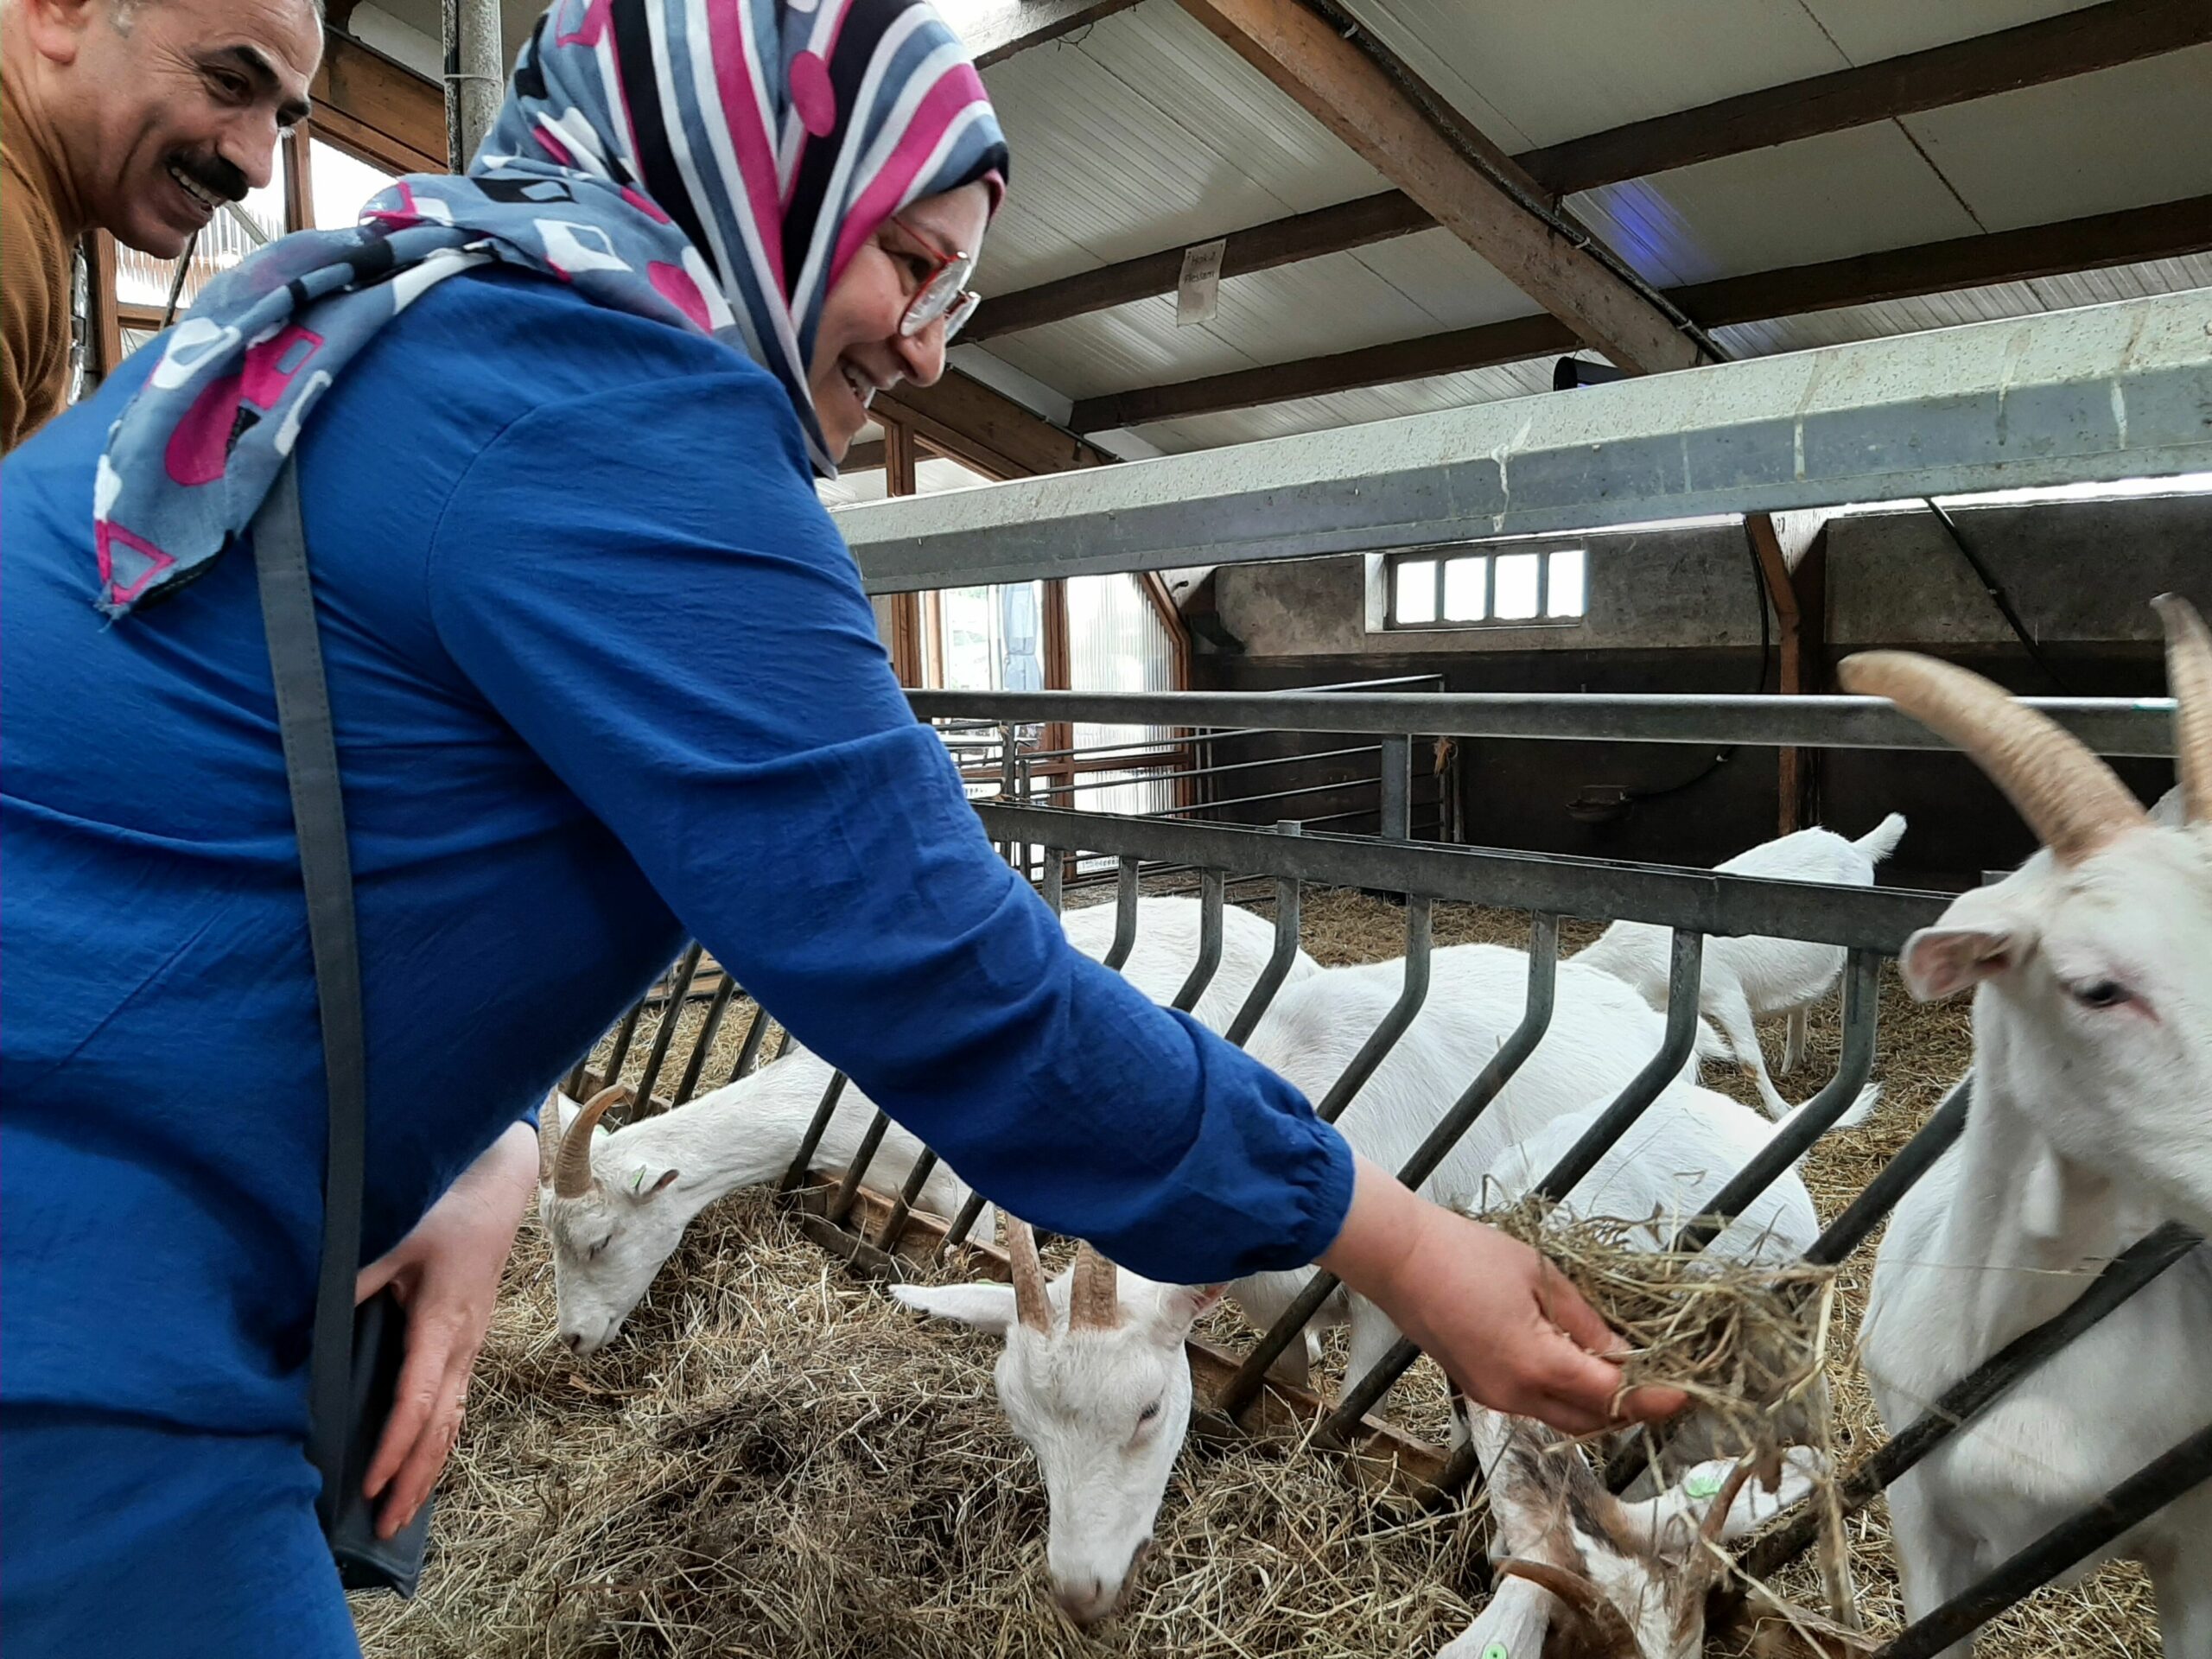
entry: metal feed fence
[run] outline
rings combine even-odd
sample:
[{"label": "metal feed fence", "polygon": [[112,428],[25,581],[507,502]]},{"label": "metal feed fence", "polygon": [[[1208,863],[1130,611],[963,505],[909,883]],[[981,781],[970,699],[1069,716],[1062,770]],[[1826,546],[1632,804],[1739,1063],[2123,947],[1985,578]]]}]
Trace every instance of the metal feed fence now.
[{"label": "metal feed fence", "polygon": [[[1119,969],[1137,941],[1142,872],[1177,868],[1201,874],[1198,957],[1172,1005],[1192,1008],[1219,968],[1226,888],[1232,877],[1271,882],[1276,907],[1274,952],[1225,1034],[1241,1046],[1263,1018],[1297,955],[1300,893],[1308,884],[1401,894],[1407,912],[1402,988],[1394,1005],[1320,1102],[1321,1117],[1340,1115],[1412,1024],[1428,995],[1433,904],[1464,901],[1529,913],[1528,986],[1521,1022],[1441,1116],[1398,1177],[1418,1186],[1480,1119],[1541,1042],[1552,1017],[1561,918],[1635,919],[1672,930],[1669,1009],[1661,1047],[1538,1187],[1554,1198],[1570,1191],[1677,1077],[1694,1052],[1704,938],[1779,935],[1844,949],[1840,1051],[1834,1075],[1676,1237],[1675,1249],[1702,1249],[1843,1116],[1869,1077],[1876,1049],[1879,967],[1950,903],[1946,893],[1770,880],[1688,869],[1305,831],[1101,814],[997,798],[976,804],[987,834],[1006,846],[1038,848],[1043,896],[1058,910],[1076,855],[1111,857],[1116,873],[1116,930],[1104,964]],[[1852,747],[1942,748],[1942,742],[1878,699],[1396,695],[1356,690],[1339,694],[957,694],[973,715],[992,722],[1138,718],[1169,725],[1360,734],[1409,741],[1409,733]],[[1478,1473],[1471,1446],[1449,1455],[1374,1415],[1419,1353],[1407,1340],[1330,1399],[1317,1401],[1268,1374],[1338,1287],[1324,1273],[1240,1355],[1193,1343],[1205,1433],[1322,1421],[1315,1440],[1347,1452],[1389,1454],[1437,1499],[1461,1491]],[[2169,1223],[2112,1260],[2069,1307],[1997,1351],[1839,1480],[1836,1504],[1853,1515],[2053,1354],[2094,1326],[2202,1241],[2189,1228]],[[1880,1649],[1877,1659],[1927,1659],[2089,1556],[2212,1474],[2212,1427],[2189,1437]],[[896,1273],[892,1251],[920,1237],[939,1255],[966,1243],[985,1201],[976,1195],[947,1225],[912,1209],[938,1159],[925,1152],[897,1194],[871,1193],[864,1181],[890,1122],[878,1111],[847,1170],[809,1185],[812,1161],[846,1084],[836,1072],[781,1185],[806,1201],[810,1231],[867,1268]],[[1974,1089],[1971,1072],[1807,1251],[1808,1262],[1833,1266],[1848,1259],[1962,1131]],[[2164,701],[2031,700],[2104,753],[2170,755],[2171,704]],[[1820,1505],[1802,1505],[1749,1544],[1719,1613],[1814,1541]],[[674,1101],[689,1099],[734,987],[723,976]],[[676,1020],[667,1017],[655,1035],[638,1096],[649,1110]],[[693,946],[663,992],[671,1008],[690,992],[701,957]],[[644,1004],[620,1027],[607,1076],[620,1075]],[[755,1060],[767,1015],[757,1011],[732,1077]],[[914,696],[924,715],[952,715],[956,693]],[[1617,1484],[1642,1465],[1642,1452],[1615,1459]],[[1303,1417],[1279,1409],[1281,1397],[1309,1406]]]}]

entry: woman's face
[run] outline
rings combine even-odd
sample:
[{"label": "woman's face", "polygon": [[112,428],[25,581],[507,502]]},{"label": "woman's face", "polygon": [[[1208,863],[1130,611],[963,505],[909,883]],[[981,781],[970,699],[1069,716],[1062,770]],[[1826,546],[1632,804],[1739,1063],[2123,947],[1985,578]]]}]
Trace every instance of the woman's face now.
[{"label": "woman's face", "polygon": [[987,187],[979,181],[913,203],[880,226],[855,255],[825,298],[810,365],[810,391],[832,457],[841,460],[866,420],[872,396],[905,379],[926,386],[941,377],[944,359],[944,325],[940,319],[911,339],[899,335],[899,322],[909,301],[938,262],[914,233],[944,251],[977,250],[988,220]]}]

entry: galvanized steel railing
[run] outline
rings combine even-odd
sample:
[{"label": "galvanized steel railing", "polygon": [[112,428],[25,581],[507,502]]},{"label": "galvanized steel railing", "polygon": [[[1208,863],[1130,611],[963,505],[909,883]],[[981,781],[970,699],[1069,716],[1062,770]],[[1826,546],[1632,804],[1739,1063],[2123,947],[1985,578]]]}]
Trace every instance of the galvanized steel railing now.
[{"label": "galvanized steel railing", "polygon": [[[1949,904],[1946,894],[1760,880],[1713,872],[1357,837],[1077,812],[1000,800],[976,803],[985,830],[995,842],[1043,849],[1043,893],[1058,910],[1066,854],[1108,855],[1117,859],[1116,931],[1104,963],[1118,969],[1136,943],[1141,869],[1163,864],[1201,872],[1200,951],[1173,1006],[1194,1007],[1220,963],[1225,886],[1231,874],[1274,881],[1277,935],[1269,961],[1230,1024],[1230,1040],[1247,1041],[1284,983],[1298,948],[1299,896],[1306,883],[1397,892],[1408,903],[1402,988],[1394,1005],[1316,1108],[1325,1120],[1338,1116],[1413,1024],[1428,993],[1433,903],[1458,900],[1529,912],[1529,984],[1521,1023],[1452,1103],[1398,1176],[1416,1187],[1440,1165],[1539,1046],[1552,1014],[1560,918],[1635,919],[1673,929],[1668,1023],[1661,1049],[1539,1185],[1554,1197],[1572,1190],[1681,1071],[1694,1051],[1704,937],[1783,936],[1845,947],[1841,1050],[1835,1075],[1675,1240],[1677,1249],[1703,1249],[1843,1115],[1869,1078],[1875,1051],[1879,965]],[[1162,724],[1258,721],[1266,704],[1297,729],[1490,734],[1508,724],[1515,734],[1927,747],[1924,733],[1871,700],[1381,697],[1251,695],[1212,699],[1197,714],[1188,693],[1134,696],[1041,694],[916,694],[921,712],[983,712],[995,718],[1135,719]],[[1842,1511],[1856,1512],[2045,1359],[2094,1326],[2202,1241],[2192,1230],[2170,1224],[2115,1259],[2072,1306],[1992,1356],[1841,1480]],[[2075,1565],[2212,1472],[2212,1428],[2176,1447],[1881,1649],[1882,1659],[1913,1659],[1936,1652]],[[1962,1131],[1972,1091],[1970,1074],[1807,1252],[1808,1262],[1834,1265],[1849,1257]],[[1287,1310],[1264,1331],[1210,1404],[1234,1421],[1258,1398],[1270,1369],[1338,1288],[1333,1276],[1318,1272]],[[2060,706],[2066,722],[2108,751],[2169,753],[2170,704],[2076,702]],[[1348,1380],[1318,1434],[1322,1442],[1344,1444],[1419,1356],[1403,1339],[1363,1376]],[[1813,1541],[1818,1518],[1802,1511],[1771,1529],[1744,1554],[1745,1578],[1765,1579]],[[639,1094],[646,1110],[700,961],[696,945],[676,968]],[[825,1207],[830,1221],[846,1224],[890,1121],[879,1109]],[[835,1073],[781,1185],[802,1185],[846,1085]],[[925,1152],[868,1243],[891,1249],[937,1159]],[[676,1096],[689,1100],[734,988],[725,974]],[[985,1201],[972,1195],[943,1236],[939,1255],[966,1240]],[[1439,1487],[1450,1493],[1476,1473],[1471,1449],[1446,1461]],[[607,1076],[619,1076],[644,1004],[623,1020]],[[757,1011],[732,1077],[751,1069],[768,1016]],[[1597,729],[1570,731],[1555,704],[1591,708]],[[1624,1479],[1646,1454],[1620,1453],[1608,1473]]]}]

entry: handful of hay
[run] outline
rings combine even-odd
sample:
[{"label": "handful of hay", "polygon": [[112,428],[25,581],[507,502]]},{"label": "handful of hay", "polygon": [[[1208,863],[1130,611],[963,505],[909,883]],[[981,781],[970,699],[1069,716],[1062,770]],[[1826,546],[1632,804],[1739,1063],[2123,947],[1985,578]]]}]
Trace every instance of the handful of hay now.
[{"label": "handful of hay", "polygon": [[1503,1207],[1477,1212],[1477,1217],[1541,1251],[1627,1342],[1623,1390],[1649,1385],[1681,1390],[1719,1429],[1721,1452],[1771,1463],[1783,1443],[1802,1443],[1802,1408],[1823,1375],[1838,1291],[1835,1269],[1806,1264],[1748,1262],[1714,1251],[1694,1252],[1655,1249],[1652,1239],[1672,1237],[1681,1219],[1656,1215],[1637,1219],[1573,1217],[1549,1200],[1533,1195]]}]

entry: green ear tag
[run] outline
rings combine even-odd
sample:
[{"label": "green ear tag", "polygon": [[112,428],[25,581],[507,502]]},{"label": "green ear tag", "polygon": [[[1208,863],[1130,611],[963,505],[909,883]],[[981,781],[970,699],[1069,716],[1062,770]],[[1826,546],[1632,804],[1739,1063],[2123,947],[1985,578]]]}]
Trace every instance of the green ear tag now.
[{"label": "green ear tag", "polygon": [[1481,1659],[1511,1659],[1503,1643],[1493,1642],[1485,1645]]},{"label": "green ear tag", "polygon": [[1719,1475],[1700,1471],[1691,1474],[1684,1482],[1684,1490],[1691,1497],[1703,1499],[1713,1497],[1720,1491],[1723,1483]]},{"label": "green ear tag", "polygon": [[644,1177],[646,1172],[645,1166],[640,1165],[633,1179],[633,1192],[641,1189]]}]

